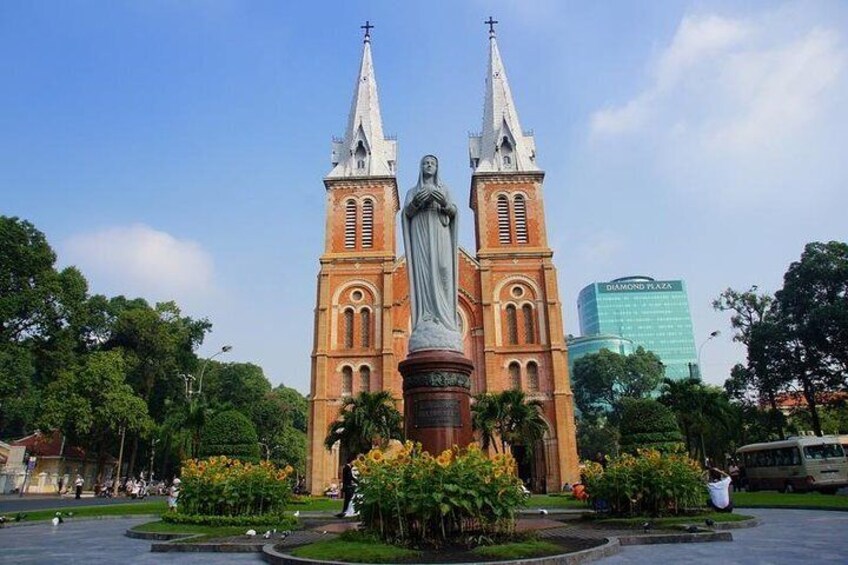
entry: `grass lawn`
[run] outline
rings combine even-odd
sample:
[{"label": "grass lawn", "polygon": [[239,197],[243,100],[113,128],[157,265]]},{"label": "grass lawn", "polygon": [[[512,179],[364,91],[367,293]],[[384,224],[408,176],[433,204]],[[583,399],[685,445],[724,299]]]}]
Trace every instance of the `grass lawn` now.
[{"label": "grass lawn", "polygon": [[208,526],[189,524],[172,524],[161,521],[153,521],[131,528],[135,531],[150,533],[173,533],[196,534],[203,534],[203,538],[196,538],[191,540],[192,542],[203,541],[210,539],[244,534],[249,527],[243,526]]},{"label": "grass lawn", "polygon": [[807,507],[829,509],[843,509],[848,510],[848,496],[840,495],[829,495],[818,493],[781,493],[774,491],[766,491],[764,492],[733,492],[732,497],[733,502],[736,507],[748,507],[752,508],[769,506],[788,507]]},{"label": "grass lawn", "polygon": [[[32,521],[52,519],[58,510],[65,516],[70,512],[74,513],[72,518],[110,516],[148,515],[164,513],[167,509],[167,502],[161,499],[160,501],[142,502],[109,505],[93,506],[68,507],[31,511],[22,511],[26,516],[25,521]],[[10,518],[14,518],[18,511],[3,513]]]},{"label": "grass lawn", "polygon": [[287,507],[287,511],[323,511],[335,513],[341,512],[343,500],[339,499],[332,499],[325,497],[297,497],[291,501]]},{"label": "grass lawn", "polygon": [[585,502],[578,501],[569,495],[533,495],[528,498],[527,505],[528,509],[544,508],[548,509],[555,508],[557,509],[562,508],[570,509],[589,510]]},{"label": "grass lawn", "polygon": [[295,549],[291,554],[297,557],[321,560],[354,562],[359,563],[396,563],[411,560],[418,556],[419,552],[389,545],[374,541],[348,541],[341,539],[333,539],[303,546]]},{"label": "grass lawn", "polygon": [[712,519],[715,523],[728,522],[736,522],[750,519],[753,517],[747,515],[732,513],[704,513],[695,515],[658,518],[634,517],[636,518],[605,518],[591,520],[596,524],[605,526],[627,528],[640,528],[646,522],[650,522],[654,528],[659,528],[683,524],[702,524],[708,519]]},{"label": "grass lawn", "polygon": [[536,540],[518,542],[487,546],[482,546],[474,548],[471,553],[481,557],[494,559],[509,560],[513,560],[562,553],[563,549],[559,546],[551,542]]}]

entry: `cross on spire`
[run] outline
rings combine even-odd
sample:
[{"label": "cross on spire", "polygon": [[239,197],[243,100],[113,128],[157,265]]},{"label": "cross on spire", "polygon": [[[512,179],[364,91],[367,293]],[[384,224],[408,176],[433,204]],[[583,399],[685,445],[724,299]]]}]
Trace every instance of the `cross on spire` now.
[{"label": "cross on spire", "polygon": [[371,25],[369,20],[366,20],[365,25],[359,27],[365,30],[364,42],[365,41],[370,41],[370,30],[374,28],[376,26]]},{"label": "cross on spire", "polygon": [[489,25],[489,34],[490,38],[495,36],[495,32],[494,25],[500,22],[497,22],[499,21],[493,19],[490,15],[488,20],[483,22],[484,24]]}]

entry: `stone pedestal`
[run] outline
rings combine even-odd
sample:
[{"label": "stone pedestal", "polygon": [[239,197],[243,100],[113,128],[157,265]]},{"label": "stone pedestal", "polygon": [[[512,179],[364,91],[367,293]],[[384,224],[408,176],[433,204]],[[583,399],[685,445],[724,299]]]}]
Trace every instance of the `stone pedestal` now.
[{"label": "stone pedestal", "polygon": [[424,450],[435,456],[455,445],[465,447],[473,441],[470,407],[470,376],[474,364],[460,353],[446,350],[426,350],[412,353],[398,365],[403,378],[405,431],[407,439],[421,443]]}]

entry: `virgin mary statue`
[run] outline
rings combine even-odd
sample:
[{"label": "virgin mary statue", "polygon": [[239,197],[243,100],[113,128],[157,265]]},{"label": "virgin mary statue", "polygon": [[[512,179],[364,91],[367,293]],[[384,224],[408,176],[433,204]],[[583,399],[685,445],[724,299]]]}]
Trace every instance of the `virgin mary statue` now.
[{"label": "virgin mary statue", "polygon": [[426,155],[421,161],[418,183],[408,191],[402,212],[402,223],[409,281],[412,316],[412,332],[409,342],[409,352],[430,349],[444,349],[463,352],[462,340],[459,328],[457,306],[457,209],[446,186],[439,181],[437,157]]}]

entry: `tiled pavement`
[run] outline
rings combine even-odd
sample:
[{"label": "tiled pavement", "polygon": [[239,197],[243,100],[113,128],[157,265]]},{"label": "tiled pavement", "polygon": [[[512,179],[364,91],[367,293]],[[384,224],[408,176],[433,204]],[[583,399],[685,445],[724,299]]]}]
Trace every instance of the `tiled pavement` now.
[{"label": "tiled pavement", "polygon": [[[603,565],[672,563],[714,564],[790,564],[807,562],[818,563],[848,563],[848,557],[844,545],[845,534],[848,530],[848,513],[801,510],[742,509],[741,512],[759,517],[763,523],[759,527],[733,530],[734,541],[697,544],[634,546],[624,548],[621,553],[598,562]],[[148,518],[87,521],[69,521],[57,527],[43,524],[0,529],[0,563],[30,564],[115,563],[127,564],[192,563],[208,565],[231,563],[257,563],[262,562],[256,554],[174,553],[150,553],[150,541],[129,539],[122,534],[126,529],[150,519]],[[591,534],[575,527],[566,526],[553,530],[543,530],[543,535],[562,535],[572,537],[614,536],[620,532],[612,531]],[[321,532],[298,532],[290,537],[287,544],[308,541],[302,537],[318,538]]]}]

